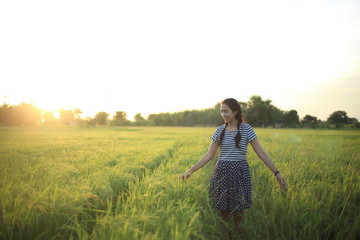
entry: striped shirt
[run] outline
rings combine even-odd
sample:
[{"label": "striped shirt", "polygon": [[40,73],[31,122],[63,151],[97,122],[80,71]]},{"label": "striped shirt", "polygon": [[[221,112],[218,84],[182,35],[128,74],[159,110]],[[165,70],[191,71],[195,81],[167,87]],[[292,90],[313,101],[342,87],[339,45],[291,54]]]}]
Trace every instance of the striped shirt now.
[{"label": "striped shirt", "polygon": [[[243,122],[240,126],[240,131],[241,137],[240,144],[240,149],[236,147],[235,142],[235,137],[237,133],[237,129],[233,132],[226,130],[224,136],[220,150],[219,161],[235,161],[246,160],[247,148],[248,143],[257,138],[256,134],[251,126]],[[217,143],[220,143],[220,137],[221,133],[226,126],[224,125],[218,127],[212,137],[212,140]]]}]

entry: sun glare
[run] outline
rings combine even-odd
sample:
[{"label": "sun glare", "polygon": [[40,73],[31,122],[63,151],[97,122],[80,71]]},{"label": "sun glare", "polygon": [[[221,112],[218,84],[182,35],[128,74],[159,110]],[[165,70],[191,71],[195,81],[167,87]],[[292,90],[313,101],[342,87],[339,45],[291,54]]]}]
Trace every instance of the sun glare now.
[{"label": "sun glare", "polygon": [[[86,2],[89,11],[79,11],[66,3],[60,3],[52,8],[38,7],[29,2],[29,7],[18,8],[14,6],[0,13],[0,30],[6,37],[0,39],[1,64],[0,79],[5,79],[0,94],[9,96],[3,101],[11,104],[30,103],[45,111],[57,112],[61,110],[80,109],[83,117],[93,117],[102,110],[112,116],[117,111],[125,111],[130,120],[137,112],[145,116],[150,113],[171,112],[212,107],[219,101],[230,96],[246,102],[251,95],[258,95],[281,102],[298,102],[308,96],[308,90],[319,89],[331,82],[345,79],[357,67],[354,59],[359,56],[359,49],[355,43],[360,39],[356,4],[348,6],[337,1],[285,1],[274,1],[236,1],[230,5],[213,4],[206,1],[192,1],[182,4],[166,5],[144,2],[140,4],[117,2],[111,7],[102,4],[94,5]],[[85,5],[85,1],[80,1],[79,10]]]}]

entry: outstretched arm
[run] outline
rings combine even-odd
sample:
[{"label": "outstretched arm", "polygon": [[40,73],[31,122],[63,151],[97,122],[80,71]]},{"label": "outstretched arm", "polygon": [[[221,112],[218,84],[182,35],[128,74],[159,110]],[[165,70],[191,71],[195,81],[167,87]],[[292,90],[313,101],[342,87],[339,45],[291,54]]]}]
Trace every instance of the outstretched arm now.
[{"label": "outstretched arm", "polygon": [[[263,149],[257,139],[255,139],[249,143],[251,144],[251,145],[257,155],[265,164],[273,173],[279,172],[278,171],[277,169],[269,157]],[[274,176],[276,176],[278,182],[279,182],[281,189],[285,190],[286,188],[286,183],[284,179],[282,177],[280,173],[278,173]]]},{"label": "outstretched arm", "polygon": [[185,180],[190,177],[192,173],[193,173],[202,167],[211,160],[215,156],[217,151],[219,147],[219,144],[213,141],[212,141],[208,150],[206,154],[196,163],[186,172],[182,174],[179,178],[180,178],[183,180]]}]

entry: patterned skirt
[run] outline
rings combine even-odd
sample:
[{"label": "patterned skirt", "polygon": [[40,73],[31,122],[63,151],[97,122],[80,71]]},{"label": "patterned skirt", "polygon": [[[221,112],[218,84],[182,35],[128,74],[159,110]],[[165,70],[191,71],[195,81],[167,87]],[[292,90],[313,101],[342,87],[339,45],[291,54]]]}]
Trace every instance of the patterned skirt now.
[{"label": "patterned skirt", "polygon": [[250,176],[250,172],[248,164],[246,160],[242,160],[240,161],[218,161],[214,170],[210,185],[209,198],[210,196],[210,202],[213,207],[219,210],[234,211],[239,211],[248,208],[250,208],[252,200],[252,185]]}]

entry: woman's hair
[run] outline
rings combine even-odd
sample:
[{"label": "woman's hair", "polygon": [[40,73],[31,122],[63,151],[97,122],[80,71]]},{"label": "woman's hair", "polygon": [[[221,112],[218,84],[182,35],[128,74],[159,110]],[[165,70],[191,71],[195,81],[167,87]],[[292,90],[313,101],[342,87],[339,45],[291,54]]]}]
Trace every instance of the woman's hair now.
[{"label": "woman's hair", "polygon": [[[237,133],[235,137],[235,143],[236,147],[240,149],[240,142],[241,138],[240,129],[240,125],[243,121],[242,110],[240,105],[236,99],[231,98],[227,98],[221,102],[221,104],[225,104],[233,111],[231,112],[237,111],[237,113],[235,116],[235,117],[238,121],[237,128]],[[227,123],[226,123],[224,128],[220,135],[220,145],[221,145],[225,134],[225,130],[227,125]]]}]

